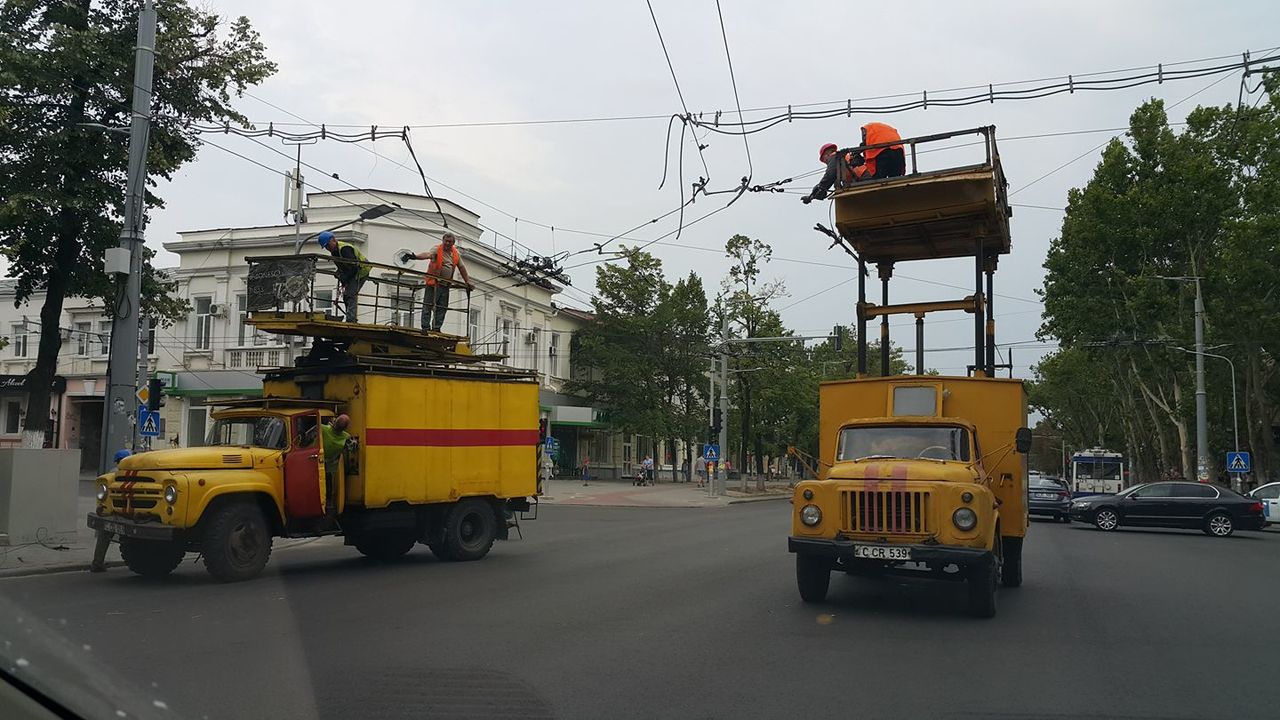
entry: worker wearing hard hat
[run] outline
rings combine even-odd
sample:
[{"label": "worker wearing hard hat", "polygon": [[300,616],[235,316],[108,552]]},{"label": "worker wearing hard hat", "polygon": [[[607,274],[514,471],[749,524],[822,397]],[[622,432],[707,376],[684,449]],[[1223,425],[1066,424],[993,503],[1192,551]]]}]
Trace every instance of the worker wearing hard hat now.
[{"label": "worker wearing hard hat", "polygon": [[[824,199],[831,188],[840,179],[840,188],[858,181],[901,176],[905,174],[905,153],[901,144],[862,150],[856,148],[840,149],[833,143],[827,143],[820,148],[819,161],[828,167],[824,176],[808,195],[801,198],[806,205],[814,199]],[[902,140],[896,129],[884,123],[873,122],[862,126],[862,147]],[[841,178],[842,163],[844,172]]]},{"label": "worker wearing hard hat", "polygon": [[318,241],[337,261],[337,274],[339,285],[339,294],[342,299],[346,322],[357,322],[358,298],[360,288],[370,275],[371,267],[363,254],[351,243],[338,241],[332,232],[325,231],[318,234]]}]

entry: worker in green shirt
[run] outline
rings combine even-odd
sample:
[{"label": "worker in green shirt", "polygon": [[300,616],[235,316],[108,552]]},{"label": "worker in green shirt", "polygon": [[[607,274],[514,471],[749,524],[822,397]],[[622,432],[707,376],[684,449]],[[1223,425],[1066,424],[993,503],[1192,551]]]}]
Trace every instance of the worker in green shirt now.
[{"label": "worker in green shirt", "polygon": [[350,419],[347,414],[340,414],[332,419],[330,423],[321,425],[321,442],[325,465],[326,489],[326,500],[325,505],[327,512],[331,515],[335,515],[337,511],[336,494],[339,470],[342,466],[342,462],[348,443],[351,439],[351,435],[346,432]]}]

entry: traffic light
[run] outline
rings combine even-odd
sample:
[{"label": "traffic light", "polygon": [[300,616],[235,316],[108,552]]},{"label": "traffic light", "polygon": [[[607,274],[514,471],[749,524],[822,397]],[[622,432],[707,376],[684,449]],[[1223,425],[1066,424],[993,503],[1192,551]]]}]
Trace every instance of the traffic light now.
[{"label": "traffic light", "polygon": [[834,336],[834,347],[837,352],[839,352],[843,350],[845,335],[845,327],[841,325],[836,325],[833,332]]},{"label": "traffic light", "polygon": [[722,428],[722,413],[719,407],[713,409],[713,417],[711,427],[712,436],[718,436]]},{"label": "traffic light", "polygon": [[165,405],[163,392],[164,385],[164,381],[159,378],[153,377],[148,380],[148,396],[147,409],[151,412],[155,412]]}]

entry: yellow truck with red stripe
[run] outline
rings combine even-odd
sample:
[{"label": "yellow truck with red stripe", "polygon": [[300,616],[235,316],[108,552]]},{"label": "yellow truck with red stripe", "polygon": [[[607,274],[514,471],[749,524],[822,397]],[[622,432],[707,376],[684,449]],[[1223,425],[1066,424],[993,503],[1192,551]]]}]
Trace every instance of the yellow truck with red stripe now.
[{"label": "yellow truck with red stripe", "polygon": [[[207,570],[220,581],[246,580],[261,572],[269,559],[273,538],[339,535],[366,556],[384,562],[401,556],[422,542],[442,561],[466,561],[484,558],[495,540],[506,538],[515,518],[536,502],[539,431],[538,385],[533,375],[500,367],[455,367],[437,364],[368,362],[358,356],[337,354],[329,361],[266,371],[261,399],[231,402],[215,412],[207,446],[138,453],[121,461],[116,472],[100,477],[95,511],[88,518],[89,527],[118,537],[123,560],[135,574],[160,577],[174,570],[188,553],[200,553]],[[349,440],[340,460],[326,457],[319,426],[339,413],[350,416]]]}]

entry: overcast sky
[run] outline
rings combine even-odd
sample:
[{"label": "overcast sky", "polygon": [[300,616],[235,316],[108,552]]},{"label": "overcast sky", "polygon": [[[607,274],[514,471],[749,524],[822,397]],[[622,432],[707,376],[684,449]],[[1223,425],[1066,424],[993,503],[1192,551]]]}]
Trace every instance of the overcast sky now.
[{"label": "overcast sky", "polygon": [[[390,126],[670,114],[681,106],[644,0],[564,2],[286,1],[208,0],[207,5],[225,16],[248,15],[280,71],[251,95],[313,122]],[[743,108],[829,101],[1090,73],[1266,50],[1280,44],[1280,4],[1259,2],[782,3],[723,0],[722,9]],[[515,217],[564,228],[616,234],[678,206],[678,189],[672,180],[660,191],[666,119],[587,123],[415,129],[412,141],[436,192],[480,213],[482,223],[545,253],[586,248],[600,238],[536,227]],[[1176,122],[1197,104],[1235,103],[1241,82],[1239,74],[1205,78],[1113,92],[1063,95],[1046,99],[786,123],[750,137],[754,185],[818,170],[817,148],[826,141],[855,145],[862,122],[888,121],[906,137],[994,123],[1001,138],[1124,127],[1135,105],[1152,96],[1165,99]],[[828,220],[828,203],[801,204],[797,194],[748,194],[731,208],[683,232],[679,244],[719,250],[734,232],[771,243],[775,256],[764,275],[785,280],[790,296],[777,303],[789,328],[809,335],[852,320],[856,286],[845,256],[810,228]],[[280,222],[283,181],[279,176],[207,145],[197,159],[159,189],[168,206],[151,217],[147,243],[156,248],[182,230]],[[714,1],[654,0],[653,5],[689,110],[730,113],[735,105]],[[1002,141],[1001,150],[1015,204],[1063,208],[1067,190],[1088,180],[1109,132]],[[1048,242],[1059,232],[1062,212],[1016,206],[1012,248],[996,276],[998,341],[1031,341],[1040,322],[1036,295]],[[421,180],[394,162],[409,163],[403,144],[390,139],[371,146],[387,160],[356,147],[333,143],[304,147],[304,160],[359,186],[421,193]],[[971,263],[955,260],[899,264],[892,302],[953,299],[968,293],[932,283],[968,284]],[[714,293],[724,272],[723,253],[654,244],[670,279],[696,271]],[[748,170],[740,138],[706,136],[711,189],[733,187]],[[971,345],[969,316],[935,315],[928,322],[926,347]],[[212,140],[281,171],[292,165],[269,150],[234,136]],[[584,307],[594,286],[594,265],[571,270],[575,287],[564,301]],[[298,119],[247,96],[238,105],[257,124]],[[964,372],[965,352],[934,352],[926,363],[945,372]],[[1017,375],[1025,377],[1043,346],[1016,350]],[[915,347],[910,317],[895,321],[895,340],[906,349]],[[632,234],[640,242],[675,228],[675,217]],[[685,146],[685,183],[703,173],[690,145]],[[308,182],[332,191],[349,186],[315,172],[306,172]],[[717,207],[723,196],[701,199],[685,215],[689,220]],[[790,186],[808,189],[817,178],[809,177]],[[1021,189],[1082,154],[1080,159]],[[567,267],[593,258],[580,254]]]}]

